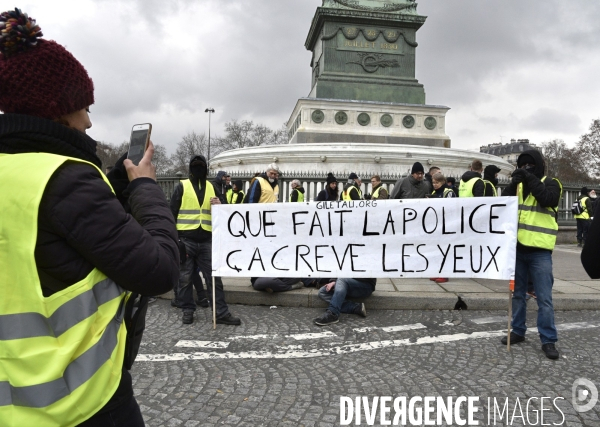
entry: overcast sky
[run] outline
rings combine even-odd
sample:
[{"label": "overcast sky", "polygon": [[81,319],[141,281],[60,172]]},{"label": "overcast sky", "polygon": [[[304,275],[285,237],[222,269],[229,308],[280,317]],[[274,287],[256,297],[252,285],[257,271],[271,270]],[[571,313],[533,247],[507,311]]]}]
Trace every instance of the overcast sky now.
[{"label": "overcast sky", "polygon": [[[322,4],[320,0],[28,0],[17,5],[37,20],[46,38],[53,39],[66,46],[87,69],[95,84],[96,104],[91,107],[93,126],[88,132],[95,139],[115,143],[127,140],[133,123],[152,122],[153,142],[165,145],[171,153],[182,136],[191,131],[208,133],[208,115],[203,111],[210,106],[217,111],[212,117],[211,135],[223,135],[225,121],[246,119],[278,129],[288,119],[298,98],[307,96],[310,90],[310,52],[305,50],[304,43],[316,8]],[[418,0],[418,13],[429,17],[417,34],[417,78],[425,87],[428,104],[448,105],[447,130],[454,147],[476,149],[483,144],[528,137],[534,144],[559,137],[571,145],[587,130],[592,120],[600,117],[600,54],[600,2],[587,0]]]}]

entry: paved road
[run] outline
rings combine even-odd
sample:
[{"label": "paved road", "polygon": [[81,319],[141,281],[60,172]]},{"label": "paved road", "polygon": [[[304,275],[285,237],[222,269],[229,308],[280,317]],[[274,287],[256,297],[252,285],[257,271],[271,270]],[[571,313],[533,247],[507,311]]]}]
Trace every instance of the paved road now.
[{"label": "paved road", "polygon": [[[181,325],[179,311],[170,307],[168,301],[160,300],[149,308],[147,331],[133,372],[135,392],[148,426],[215,426],[219,425],[272,426],[340,426],[340,396],[393,396],[475,396],[479,397],[481,409],[474,417],[487,426],[487,398],[495,398],[502,406],[508,396],[513,425],[524,425],[516,407],[518,397],[524,416],[528,414],[532,425],[542,397],[565,397],[556,401],[556,408],[546,401],[545,423],[574,426],[600,426],[600,403],[587,413],[577,413],[571,404],[572,383],[579,378],[587,378],[600,387],[600,311],[580,311],[558,312],[560,361],[550,361],[542,354],[536,332],[529,334],[526,342],[513,347],[510,353],[498,343],[506,328],[506,311],[371,311],[367,319],[343,314],[340,323],[323,329],[312,324],[312,319],[323,311],[317,308],[274,308],[255,306],[233,306],[231,311],[243,318],[243,326],[235,327],[219,325],[214,332],[210,323],[210,310],[197,311],[198,320],[192,325]],[[530,397],[535,398],[527,411],[525,406]]]}]

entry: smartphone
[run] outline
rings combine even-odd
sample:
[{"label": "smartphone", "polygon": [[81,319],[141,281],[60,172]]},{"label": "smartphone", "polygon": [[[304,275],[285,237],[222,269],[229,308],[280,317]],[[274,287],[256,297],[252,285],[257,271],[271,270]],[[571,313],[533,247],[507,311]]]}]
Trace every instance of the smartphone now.
[{"label": "smartphone", "polygon": [[152,126],[149,122],[145,124],[137,124],[132,127],[129,149],[127,157],[129,159],[137,166],[143,157],[148,145],[150,138]]}]

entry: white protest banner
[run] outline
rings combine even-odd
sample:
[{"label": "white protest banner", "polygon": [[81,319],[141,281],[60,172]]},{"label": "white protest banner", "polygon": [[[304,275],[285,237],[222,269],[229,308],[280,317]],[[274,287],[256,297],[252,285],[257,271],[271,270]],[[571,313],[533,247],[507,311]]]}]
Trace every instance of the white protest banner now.
[{"label": "white protest banner", "polygon": [[311,277],[428,278],[432,277],[504,279],[509,280],[514,273],[517,229],[517,198],[513,197],[478,198],[381,200],[227,205],[212,205],[213,244],[212,261],[213,275],[224,277]]}]

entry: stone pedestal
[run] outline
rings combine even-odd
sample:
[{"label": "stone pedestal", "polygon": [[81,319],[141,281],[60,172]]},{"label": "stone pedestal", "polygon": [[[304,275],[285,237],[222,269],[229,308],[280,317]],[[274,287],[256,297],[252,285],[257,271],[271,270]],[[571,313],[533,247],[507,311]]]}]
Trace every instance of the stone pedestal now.
[{"label": "stone pedestal", "polygon": [[450,148],[450,137],[445,133],[445,116],[449,108],[444,106],[422,105],[381,102],[335,100],[331,99],[300,98],[297,103],[287,124],[289,140],[291,144],[348,142],[350,143],[399,144],[419,145]]}]

